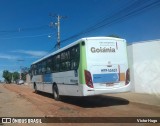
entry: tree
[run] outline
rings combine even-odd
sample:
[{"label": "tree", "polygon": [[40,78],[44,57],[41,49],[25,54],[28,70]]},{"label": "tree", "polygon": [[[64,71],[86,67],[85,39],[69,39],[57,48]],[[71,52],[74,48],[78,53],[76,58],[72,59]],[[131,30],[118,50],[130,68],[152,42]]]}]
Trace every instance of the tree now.
[{"label": "tree", "polygon": [[23,73],[27,74],[28,73],[30,69],[28,67],[25,67],[21,68],[22,73]]},{"label": "tree", "polygon": [[4,78],[6,83],[11,83],[12,77],[12,73],[7,70],[4,70],[3,73],[3,78]]},{"label": "tree", "polygon": [[[7,70],[4,70],[3,73],[3,78],[4,78],[6,83],[11,83],[13,81],[18,81],[16,80],[20,79],[20,73],[16,72],[12,73]],[[26,80],[26,76],[29,72],[30,69],[26,67],[25,67],[21,69],[21,79],[25,81]]]},{"label": "tree", "polygon": [[21,73],[21,79],[25,81],[26,81],[26,75],[28,74],[24,73]]},{"label": "tree", "polygon": [[26,75],[28,74],[30,69],[26,67],[22,67],[24,68],[21,68],[21,73],[22,71],[21,76],[22,80],[26,81]]},{"label": "tree", "polygon": [[19,74],[18,72],[14,72],[13,75],[13,81],[17,81],[18,80],[20,75]]}]

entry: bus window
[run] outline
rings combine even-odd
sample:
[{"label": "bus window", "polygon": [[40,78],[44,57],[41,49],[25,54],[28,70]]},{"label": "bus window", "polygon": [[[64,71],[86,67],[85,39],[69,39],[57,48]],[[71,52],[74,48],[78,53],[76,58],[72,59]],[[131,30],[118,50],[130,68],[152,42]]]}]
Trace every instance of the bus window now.
[{"label": "bus window", "polygon": [[67,56],[65,56],[67,60],[70,60],[70,51],[66,51],[65,55]]},{"label": "bus window", "polygon": [[56,63],[59,63],[60,61],[60,54],[56,55]]},{"label": "bus window", "polygon": [[42,67],[42,73],[45,73],[46,71],[46,61],[44,61],[43,60],[42,65],[41,69]]},{"label": "bus window", "polygon": [[33,67],[33,74],[36,75],[37,75],[37,65],[36,63]]},{"label": "bus window", "polygon": [[70,61],[67,61],[65,62],[66,66],[66,70],[70,70]]},{"label": "bus window", "polygon": [[52,66],[52,58],[48,58],[50,59],[47,59],[46,66],[46,73],[51,73],[52,69],[51,70]]},{"label": "bus window", "polygon": [[61,55],[61,62],[65,61],[66,60],[66,56],[65,52],[62,52]]},{"label": "bus window", "polygon": [[62,52],[61,55],[60,69],[60,71],[66,71],[70,70],[70,52],[68,51],[64,51],[66,52]]},{"label": "bus window", "polygon": [[80,55],[79,50],[79,45],[77,45],[72,48],[71,49],[71,70],[79,69],[78,68]]},{"label": "bus window", "polygon": [[76,58],[77,57],[78,59],[79,55],[79,45],[77,45],[72,48],[71,49],[71,58]]},{"label": "bus window", "polygon": [[59,66],[61,65],[57,64],[55,66],[55,72],[58,72],[59,70]]},{"label": "bus window", "polygon": [[42,74],[41,62],[37,64],[37,74]]},{"label": "bus window", "polygon": [[77,59],[73,59],[72,61],[71,59],[71,70],[79,69],[78,68],[78,60]]}]

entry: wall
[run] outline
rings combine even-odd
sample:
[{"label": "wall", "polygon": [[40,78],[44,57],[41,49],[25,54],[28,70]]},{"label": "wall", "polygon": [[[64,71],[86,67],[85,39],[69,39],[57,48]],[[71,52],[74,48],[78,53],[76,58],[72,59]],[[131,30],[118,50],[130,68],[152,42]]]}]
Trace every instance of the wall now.
[{"label": "wall", "polygon": [[130,70],[131,82],[133,84],[132,91],[139,93],[143,93],[154,94],[158,96],[160,95],[160,40],[152,40],[150,41],[146,41],[135,43],[131,44],[133,45],[128,45],[127,50],[128,48],[128,54]]},{"label": "wall", "polygon": [[31,83],[30,76],[28,73],[26,76],[26,84],[30,84]]}]

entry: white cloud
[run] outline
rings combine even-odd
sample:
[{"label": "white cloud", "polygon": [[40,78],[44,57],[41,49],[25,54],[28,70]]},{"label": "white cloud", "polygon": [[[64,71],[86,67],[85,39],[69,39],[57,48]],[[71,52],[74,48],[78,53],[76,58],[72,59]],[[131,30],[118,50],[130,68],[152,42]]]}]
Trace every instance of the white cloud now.
[{"label": "white cloud", "polygon": [[13,52],[25,54],[30,55],[36,57],[41,57],[47,54],[47,52],[45,51],[33,51],[29,50],[29,51],[22,50],[19,50],[15,51],[11,51]]},{"label": "white cloud", "polygon": [[0,54],[0,59],[1,59],[14,60],[20,58],[17,56],[4,54]]}]

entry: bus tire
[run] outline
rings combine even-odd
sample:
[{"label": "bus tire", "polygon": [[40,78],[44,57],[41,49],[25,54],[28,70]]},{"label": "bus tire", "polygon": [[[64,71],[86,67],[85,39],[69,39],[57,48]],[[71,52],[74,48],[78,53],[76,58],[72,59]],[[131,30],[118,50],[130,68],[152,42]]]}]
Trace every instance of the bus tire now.
[{"label": "bus tire", "polygon": [[53,84],[53,95],[55,100],[57,101],[61,100],[60,99],[58,88],[56,84]]},{"label": "bus tire", "polygon": [[34,82],[34,93],[38,93],[36,84]]}]

